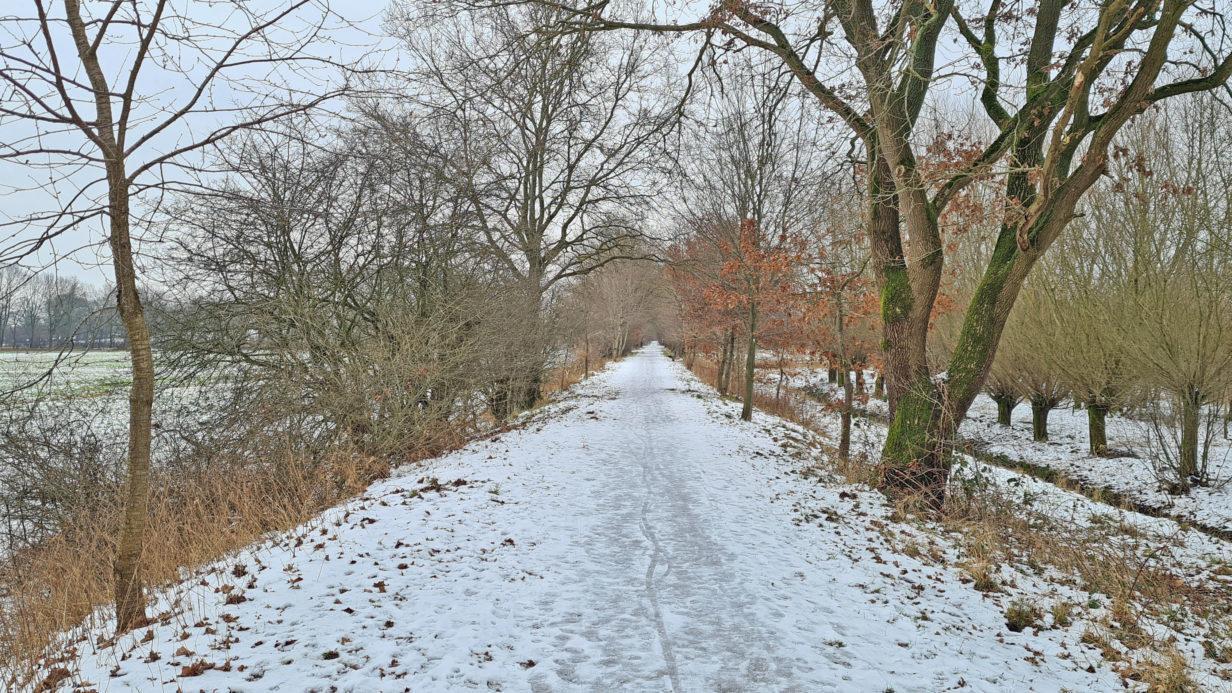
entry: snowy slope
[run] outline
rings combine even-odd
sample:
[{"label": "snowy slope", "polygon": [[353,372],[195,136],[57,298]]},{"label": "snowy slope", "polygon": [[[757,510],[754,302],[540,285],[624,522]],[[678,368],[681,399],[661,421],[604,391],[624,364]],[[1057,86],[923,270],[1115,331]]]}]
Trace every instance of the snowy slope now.
[{"label": "snowy slope", "polygon": [[[1216,432],[1210,454],[1210,472],[1215,481],[1211,487],[1195,487],[1188,495],[1174,496],[1165,491],[1156,476],[1151,458],[1159,454],[1152,450],[1148,423],[1113,414],[1106,419],[1109,446],[1116,452],[1109,456],[1094,456],[1088,453],[1087,413],[1064,404],[1049,413],[1049,442],[1036,442],[1032,439],[1030,406],[1020,403],[1014,410],[1010,429],[996,423],[997,405],[987,394],[979,394],[959,429],[961,436],[979,446],[987,454],[1003,456],[1010,461],[1051,469],[1093,487],[1105,488],[1175,518],[1199,523],[1219,530],[1232,531],[1232,451],[1232,443]],[[798,367],[790,371],[785,386],[826,394],[837,402],[841,402],[842,392],[838,386],[827,383],[825,369]],[[858,404],[870,413],[883,418],[889,414],[885,400],[869,399]],[[761,389],[772,394],[778,373],[767,373],[761,376]],[[870,370],[865,376],[871,383],[874,375]]]},{"label": "snowy slope", "polygon": [[749,424],[734,419],[733,410],[652,346],[612,367],[517,430],[404,472],[300,530],[246,551],[186,580],[160,596],[161,623],[109,643],[97,643],[101,633],[84,632],[65,662],[76,682],[103,690],[264,690],[755,691],[1122,690],[1121,683],[1090,647],[1079,644],[1079,626],[1013,634],[1005,626],[1001,599],[975,591],[957,571],[933,567],[891,549],[885,504],[874,493],[808,479],[797,472],[816,463],[806,432],[768,417]]}]

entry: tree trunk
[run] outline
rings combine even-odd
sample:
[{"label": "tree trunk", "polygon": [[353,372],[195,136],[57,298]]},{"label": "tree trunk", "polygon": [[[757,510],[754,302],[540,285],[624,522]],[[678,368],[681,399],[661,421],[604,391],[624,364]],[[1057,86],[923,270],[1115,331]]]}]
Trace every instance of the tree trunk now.
[{"label": "tree trunk", "polygon": [[953,433],[942,419],[939,393],[926,373],[917,378],[898,400],[882,451],[882,487],[892,498],[915,497],[931,510],[940,510],[944,503],[948,479]]},{"label": "tree trunk", "polygon": [[1012,427],[1012,413],[1014,408],[1017,403],[1017,398],[1011,395],[1005,394],[994,394],[992,397],[997,405],[997,424],[1007,427]]},{"label": "tree trunk", "polygon": [[1053,407],[1052,403],[1043,398],[1037,397],[1031,397],[1032,419],[1032,430],[1033,440],[1037,442],[1046,442],[1048,439],[1048,417],[1050,412]]},{"label": "tree trunk", "polygon": [[1088,402],[1086,406],[1088,417],[1088,427],[1089,453],[1094,456],[1101,456],[1107,454],[1106,419],[1109,408],[1105,405],[1092,402]]},{"label": "tree trunk", "polygon": [[875,377],[874,384],[874,390],[873,395],[875,398],[882,399],[885,397],[885,381],[884,372],[878,371]]},{"label": "tree trunk", "polygon": [[117,307],[126,330],[132,371],[130,402],[127,491],[114,571],[117,631],[126,632],[147,623],[142,573],[142,555],[148,520],[150,456],[152,432],[152,407],[154,392],[154,374],[150,334],[137,288],[129,226],[129,195],[123,169],[113,165],[108,171],[110,228],[110,243],[117,286]]},{"label": "tree trunk", "polygon": [[862,395],[866,392],[866,383],[863,365],[857,365],[852,368],[854,368],[855,378],[855,382],[854,382],[856,390]]},{"label": "tree trunk", "polygon": [[744,378],[744,395],[741,413],[741,419],[745,421],[751,421],[753,410],[757,342],[756,338],[757,320],[756,301],[750,301],[749,312],[749,330],[747,342],[747,349]]},{"label": "tree trunk", "polygon": [[778,380],[776,384],[775,399],[776,403],[780,400],[781,394],[785,380],[785,374],[784,353],[781,349],[779,352],[778,365]]},{"label": "tree trunk", "polygon": [[511,384],[510,379],[506,378],[495,384],[493,392],[490,398],[489,407],[493,417],[499,422],[503,422],[507,420],[511,413]]},{"label": "tree trunk", "polygon": [[838,380],[838,369],[834,367],[832,364],[828,364],[827,371],[827,378],[829,384],[837,384]]},{"label": "tree trunk", "polygon": [[1198,477],[1199,467],[1198,463],[1200,443],[1201,394],[1197,389],[1191,389],[1183,398],[1181,404],[1181,435],[1179,451],[1179,464],[1178,473],[1181,489],[1186,492],[1192,487],[1192,480]]},{"label": "tree trunk", "polygon": [[589,333],[587,333],[584,338],[584,374],[583,379],[589,378],[590,366],[590,346]]},{"label": "tree trunk", "polygon": [[730,354],[729,351],[729,340],[725,339],[721,346],[719,363],[717,372],[715,386],[721,396],[726,394],[724,390],[724,383],[726,371],[728,367]]},{"label": "tree trunk", "polygon": [[518,403],[520,410],[527,410],[533,408],[541,398],[544,370],[544,366],[536,363],[526,382],[522,384],[521,395]]},{"label": "tree trunk", "polygon": [[732,371],[736,370],[736,328],[728,329],[727,338],[727,370],[723,372],[723,382],[718,391],[720,395],[726,396],[728,392],[731,392],[732,378]]},{"label": "tree trunk", "polygon": [[843,387],[844,393],[844,403],[840,418],[840,437],[838,454],[841,461],[846,461],[850,459],[851,433],[854,394],[852,382],[849,378]]}]

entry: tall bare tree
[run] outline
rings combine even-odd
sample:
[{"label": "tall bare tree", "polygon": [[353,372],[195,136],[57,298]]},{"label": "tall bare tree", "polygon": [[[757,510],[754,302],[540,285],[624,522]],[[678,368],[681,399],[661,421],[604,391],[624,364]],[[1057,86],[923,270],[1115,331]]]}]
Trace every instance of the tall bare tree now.
[{"label": "tall bare tree", "polygon": [[[661,97],[652,86],[662,68],[648,38],[625,39],[586,31],[555,35],[537,31],[560,20],[561,12],[541,7],[499,8],[464,13],[446,18],[425,16],[421,6],[399,1],[388,22],[416,59],[410,98],[436,118],[452,121],[464,147],[455,174],[468,180],[473,206],[480,216],[481,237],[494,271],[504,274],[525,298],[529,320],[539,320],[543,302],[556,284],[630,255],[645,233],[639,216],[652,191],[646,184],[659,162],[657,142],[670,122],[670,101]],[[537,398],[543,362],[531,363],[514,386],[516,406],[528,406]],[[532,337],[522,350],[544,351]]]},{"label": "tall bare tree", "polygon": [[[133,376],[129,402],[127,499],[115,564],[117,630],[126,631],[147,621],[140,564],[148,510],[154,370],[150,330],[141,293],[135,247],[134,206],[143,195],[165,189],[170,175],[194,153],[236,133],[314,108],[343,92],[345,86],[326,84],[300,67],[321,71],[327,61],[312,52],[322,27],[333,20],[325,0],[299,0],[274,6],[242,0],[222,6],[171,0],[109,0],[87,3],[77,0],[29,0],[24,11],[0,17],[0,125],[8,134],[0,145],[0,158],[49,171],[48,198],[65,186],[73,191],[64,207],[10,221],[18,240],[2,253],[5,264],[36,255],[56,239],[102,220],[115,281],[118,311],[125,329]],[[269,78],[276,75],[279,87],[272,87]]]}]

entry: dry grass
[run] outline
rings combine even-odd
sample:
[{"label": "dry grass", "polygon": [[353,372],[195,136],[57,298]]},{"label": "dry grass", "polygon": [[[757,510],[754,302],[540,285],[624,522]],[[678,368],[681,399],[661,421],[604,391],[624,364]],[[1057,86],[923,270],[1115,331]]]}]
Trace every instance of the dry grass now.
[{"label": "dry grass", "polygon": [[[1084,616],[1097,625],[1089,626],[1083,641],[1098,648],[1109,662],[1124,662],[1120,671],[1124,678],[1145,683],[1151,691],[1197,691],[1190,676],[1188,662],[1165,637],[1153,635],[1147,623],[1180,625],[1180,630],[1199,632],[1228,621],[1229,590],[1186,578],[1193,570],[1163,548],[1177,540],[1159,536],[1145,544],[1137,527],[1128,533],[1120,523],[1112,521],[1081,527],[1058,522],[990,489],[952,493],[942,524],[961,538],[968,560],[961,565],[979,585],[996,566],[1013,565],[1041,573],[1050,572],[1051,579],[1072,582],[1075,588],[1102,596]],[[1066,602],[1056,602],[1051,609],[1053,626],[1066,627],[1077,617],[1078,608]],[[1176,614],[1190,614],[1185,623],[1172,623]]]},{"label": "dry grass", "polygon": [[1121,673],[1125,678],[1145,684],[1149,693],[1196,693],[1201,689],[1190,675],[1188,664],[1184,656],[1173,647],[1167,647],[1160,653],[1152,657],[1144,658],[1135,663],[1122,668]]},{"label": "dry grass", "polygon": [[[811,421],[794,392],[785,391],[777,398],[754,389],[754,406],[761,411],[788,420],[806,427],[810,425]],[[697,358],[689,368],[701,381],[717,389],[718,381],[718,364],[707,359]],[[725,396],[735,401],[742,401],[743,389],[737,386],[740,382],[740,372],[738,368],[731,376],[731,391]],[[761,364],[757,368],[764,368]]]},{"label": "dry grass", "polygon": [[944,526],[962,537],[964,547],[973,562],[991,565],[1022,563],[1037,570],[1047,567],[1074,578],[1083,590],[1107,595],[1112,604],[1189,605],[1200,604],[1214,596],[1177,576],[1184,571],[1168,555],[1147,549],[1119,534],[1119,527],[1079,527],[1065,526],[990,489],[951,493],[943,520]]},{"label": "dry grass", "polygon": [[575,354],[563,365],[550,369],[545,373],[541,390],[541,402],[545,402],[554,394],[568,389],[585,379],[588,373],[592,376],[603,369],[610,361],[610,359],[592,355],[589,365],[589,371],[585,370],[587,365],[584,359]]},{"label": "dry grass", "polygon": [[[145,583],[155,587],[179,580],[183,569],[206,565],[273,532],[284,531],[303,524],[322,511],[362,493],[373,481],[388,476],[392,462],[338,449],[314,462],[275,449],[260,457],[266,464],[212,464],[200,472],[156,479],[142,561]],[[0,690],[35,687],[36,662],[58,635],[102,615],[95,609],[112,602],[112,563],[122,514],[119,493],[73,518],[59,534],[0,563]],[[433,457],[465,444],[469,438],[464,431],[441,430],[428,440],[419,440],[396,461],[400,463]],[[546,374],[542,388],[544,399],[583,380],[584,364],[576,359]],[[591,359],[591,374],[603,367],[606,361]]]},{"label": "dry grass", "polygon": [[[190,477],[160,480],[151,500],[150,523],[142,558],[145,581],[156,586],[179,579],[181,568],[199,566],[255,541],[267,533],[298,526],[323,509],[360,493],[373,481],[388,474],[390,464],[375,459],[339,452],[324,462],[309,465],[288,456],[266,465],[230,468],[216,467]],[[29,685],[35,660],[57,635],[97,615],[95,609],[112,601],[112,562],[115,550],[114,541],[122,516],[119,496],[82,513],[54,537],[11,557],[0,570],[0,590],[6,599],[0,617],[0,684],[7,686]]]}]

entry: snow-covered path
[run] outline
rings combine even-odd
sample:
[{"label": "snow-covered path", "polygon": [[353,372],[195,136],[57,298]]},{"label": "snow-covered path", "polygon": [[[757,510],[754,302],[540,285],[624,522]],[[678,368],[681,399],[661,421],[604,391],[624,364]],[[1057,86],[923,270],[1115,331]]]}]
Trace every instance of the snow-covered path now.
[{"label": "snow-covered path", "polygon": [[101,648],[83,642],[75,678],[103,690],[262,690],[755,691],[1121,690],[1120,682],[1072,628],[1013,634],[1004,626],[1004,604],[964,583],[959,572],[937,568],[895,551],[887,510],[875,494],[804,478],[798,472],[816,462],[802,430],[766,416],[749,424],[652,345],[619,363],[535,416],[526,427],[471,446],[373,486],[364,497],[327,513],[312,525],[239,554],[162,595],[163,622]]}]

